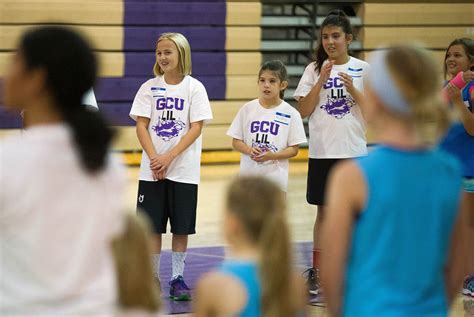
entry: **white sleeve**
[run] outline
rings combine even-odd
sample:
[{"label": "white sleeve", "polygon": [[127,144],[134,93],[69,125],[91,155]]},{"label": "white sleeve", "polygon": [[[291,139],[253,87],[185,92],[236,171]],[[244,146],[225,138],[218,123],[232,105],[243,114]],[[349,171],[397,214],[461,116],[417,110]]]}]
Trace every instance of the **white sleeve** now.
[{"label": "white sleeve", "polygon": [[316,72],[314,63],[311,63],[306,67],[304,72],[293,95],[294,99],[298,101],[301,98],[306,96],[311,90],[319,77],[319,76]]},{"label": "white sleeve", "polygon": [[98,105],[96,99],[93,89],[91,88],[85,93],[82,100],[82,104],[98,109]]},{"label": "white sleeve", "polygon": [[[0,155],[0,227],[3,231],[3,226],[7,223],[4,219],[6,211],[5,208],[5,196],[4,192],[8,188],[8,184],[7,179],[5,174],[7,170],[7,165],[4,160],[4,155]],[[0,140],[0,153],[6,153],[5,150],[3,140]]]},{"label": "white sleeve", "polygon": [[371,71],[371,67],[370,64],[366,63],[365,62],[364,68],[363,75],[362,73],[363,83],[360,90],[363,94],[365,91],[365,87],[364,83],[366,78],[367,78]]},{"label": "white sleeve", "polygon": [[203,84],[198,81],[192,88],[191,98],[190,103],[190,121],[191,123],[200,121],[204,121],[204,125],[208,123],[213,119],[212,111],[209,99],[205,88]]},{"label": "white sleeve", "polygon": [[291,119],[289,133],[288,137],[287,146],[292,146],[302,144],[307,142],[306,134],[304,128],[303,122],[300,113],[296,111],[294,111]]},{"label": "white sleeve", "polygon": [[148,85],[143,84],[138,91],[134,99],[130,113],[131,118],[136,121],[138,117],[142,117],[151,118],[152,110],[152,97]]},{"label": "white sleeve", "polygon": [[227,135],[235,139],[238,139],[244,141],[244,126],[243,128],[244,121],[242,117],[243,117],[243,110],[245,106],[240,109],[235,117],[232,122],[227,132]]}]

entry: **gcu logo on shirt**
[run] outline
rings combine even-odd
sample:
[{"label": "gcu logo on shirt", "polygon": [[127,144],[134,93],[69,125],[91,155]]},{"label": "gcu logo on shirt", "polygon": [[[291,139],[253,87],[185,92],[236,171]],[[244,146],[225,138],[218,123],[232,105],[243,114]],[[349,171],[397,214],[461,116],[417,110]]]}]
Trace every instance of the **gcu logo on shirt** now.
[{"label": "gcu logo on shirt", "polygon": [[279,127],[280,125],[274,122],[264,121],[252,121],[250,127],[250,132],[253,133],[261,132],[264,133],[270,133],[275,136],[278,135]]},{"label": "gcu logo on shirt", "polygon": [[184,108],[184,99],[179,98],[165,97],[161,97],[156,100],[156,110],[174,109],[182,111]]},{"label": "gcu logo on shirt", "polygon": [[139,195],[139,199],[138,199],[140,203],[143,203],[144,199],[144,195]]},{"label": "gcu logo on shirt", "polygon": [[326,89],[337,88],[341,88],[344,86],[342,81],[339,76],[334,78],[329,78],[327,82],[324,84],[323,88]]}]

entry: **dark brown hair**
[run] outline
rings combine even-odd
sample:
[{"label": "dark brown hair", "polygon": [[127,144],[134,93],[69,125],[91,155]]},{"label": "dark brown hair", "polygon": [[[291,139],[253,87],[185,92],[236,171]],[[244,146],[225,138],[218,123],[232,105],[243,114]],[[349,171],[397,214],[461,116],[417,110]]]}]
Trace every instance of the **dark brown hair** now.
[{"label": "dark brown hair", "polygon": [[19,49],[29,70],[44,69],[46,73],[46,85],[55,100],[55,105],[65,121],[71,128],[77,150],[83,166],[88,172],[92,173],[101,170],[105,165],[108,150],[113,134],[111,129],[107,127],[105,121],[98,112],[89,110],[86,106],[82,105],[82,97],[93,85],[96,78],[97,66],[95,57],[89,44],[77,33],[67,28],[58,26],[42,26],[27,31],[21,38]]},{"label": "dark brown hair", "polygon": [[324,20],[321,25],[320,30],[320,36],[317,49],[316,48],[315,69],[319,74],[320,72],[324,61],[329,57],[324,49],[322,42],[322,32],[325,27],[330,26],[334,26],[341,27],[342,31],[347,35],[353,35],[352,27],[349,19],[345,13],[341,10],[334,10],[329,13]]},{"label": "dark brown hair", "polygon": [[[459,45],[463,46],[465,52],[470,61],[470,62],[474,61],[474,42],[472,39],[468,38],[459,38],[452,41],[447,48],[446,51],[444,59],[444,76],[446,80],[447,74],[447,66],[446,64],[447,54],[450,48],[455,45]],[[470,70],[474,70],[474,66],[470,68],[472,69]]]},{"label": "dark brown hair", "polygon": [[[286,68],[284,64],[284,63],[279,60],[271,60],[273,61],[268,61],[263,64],[259,72],[259,77],[261,76],[262,72],[267,70],[272,72],[280,81],[281,82],[287,81],[288,83],[288,77]],[[280,98],[284,100],[284,95],[285,89],[281,90],[280,91]]]}]

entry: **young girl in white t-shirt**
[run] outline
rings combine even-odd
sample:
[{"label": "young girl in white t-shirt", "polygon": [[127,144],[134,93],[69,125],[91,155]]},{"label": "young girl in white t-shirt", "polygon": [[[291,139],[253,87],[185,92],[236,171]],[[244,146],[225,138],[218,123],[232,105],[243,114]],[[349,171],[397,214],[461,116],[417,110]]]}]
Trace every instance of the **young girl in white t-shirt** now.
[{"label": "young girl in white t-shirt", "polygon": [[144,150],[141,163],[137,206],[151,218],[156,236],[156,253],[154,260],[156,273],[155,277],[159,280],[159,268],[161,248],[161,235],[166,232],[167,223],[169,218],[172,235],[172,279],[170,283],[170,298],[177,300],[190,300],[190,291],[183,278],[188,236],[195,233],[198,186],[200,175],[200,161],[202,144],[201,133],[204,123],[212,119],[212,113],[206,90],[202,83],[191,76],[191,53],[188,41],[181,33],[166,33],[161,35],[156,44],[156,62],[154,68],[155,77],[147,81],[141,86],[134,99],[130,115],[136,122],[137,136]]},{"label": "young girl in white t-shirt", "polygon": [[295,92],[294,96],[298,103],[298,108],[303,118],[309,117],[309,164],[307,190],[307,199],[308,203],[319,206],[313,233],[314,244],[313,253],[313,268],[309,270],[308,279],[311,294],[319,294],[319,263],[320,251],[319,230],[321,221],[324,217],[325,193],[327,178],[334,165],[342,159],[363,156],[367,154],[365,129],[361,106],[363,106],[363,76],[367,71],[369,65],[365,62],[350,56],[348,52],[348,48],[353,39],[353,34],[350,21],[343,11],[337,10],[332,12],[326,17],[321,26],[320,42],[317,51],[316,61],[307,66]]},{"label": "young girl in white t-shirt", "polygon": [[283,100],[285,90],[288,85],[287,72],[284,64],[279,61],[269,61],[264,63],[259,72],[258,85],[260,92],[260,97],[247,103],[239,110],[230,127],[227,134],[233,138],[233,148],[241,153],[240,175],[263,175],[278,183],[283,191],[287,192],[288,178],[289,158],[297,156],[299,145],[306,142],[306,137],[301,117],[297,110]]}]

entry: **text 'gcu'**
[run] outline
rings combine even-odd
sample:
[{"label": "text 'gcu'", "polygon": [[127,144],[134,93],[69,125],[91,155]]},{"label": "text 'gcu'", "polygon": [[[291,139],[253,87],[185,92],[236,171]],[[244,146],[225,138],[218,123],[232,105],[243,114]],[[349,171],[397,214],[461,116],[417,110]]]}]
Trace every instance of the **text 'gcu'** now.
[{"label": "text 'gcu'", "polygon": [[156,110],[171,110],[173,109],[181,111],[184,109],[184,99],[179,98],[165,97],[161,97],[156,100]]},{"label": "text 'gcu'", "polygon": [[330,89],[330,98],[334,98],[338,99],[340,98],[344,98],[348,97],[344,94],[344,88],[343,90],[344,85],[340,77],[336,77],[334,78],[329,78],[327,82],[323,85],[324,89]]},{"label": "text 'gcu'", "polygon": [[278,123],[266,121],[253,121],[251,124],[250,128],[250,132],[253,133],[261,132],[262,133],[269,133],[276,136],[278,133],[280,125]]}]

